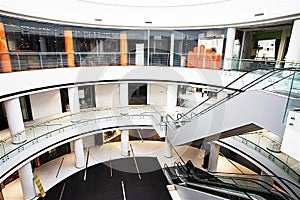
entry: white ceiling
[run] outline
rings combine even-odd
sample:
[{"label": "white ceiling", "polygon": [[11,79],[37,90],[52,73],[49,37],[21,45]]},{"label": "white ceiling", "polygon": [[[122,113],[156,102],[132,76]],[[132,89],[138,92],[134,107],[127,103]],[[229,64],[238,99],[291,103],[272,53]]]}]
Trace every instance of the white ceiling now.
[{"label": "white ceiling", "polygon": [[[238,26],[245,24],[271,23],[288,19],[300,18],[300,0],[211,0],[136,0],[51,0],[47,1],[37,0],[0,0],[0,9],[2,14],[13,13],[12,16],[16,13],[20,14],[29,18],[33,18],[37,20],[47,20],[64,23],[69,23],[84,24],[88,26],[103,26],[116,27],[143,28],[147,27],[156,28],[194,28]],[[263,14],[258,16],[255,14]],[[145,22],[153,22],[150,24]]]}]

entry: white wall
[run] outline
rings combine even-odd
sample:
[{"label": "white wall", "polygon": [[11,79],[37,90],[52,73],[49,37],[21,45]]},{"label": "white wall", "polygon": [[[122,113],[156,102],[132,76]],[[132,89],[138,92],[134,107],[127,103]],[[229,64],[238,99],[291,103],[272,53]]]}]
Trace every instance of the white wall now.
[{"label": "white wall", "polygon": [[54,90],[52,91],[43,92],[39,93],[30,95],[30,100],[32,111],[33,118],[34,120],[40,118],[56,114],[58,114],[62,113],[61,103],[60,92],[59,90]]},{"label": "white wall", "polygon": [[96,107],[109,106],[119,106],[119,84],[105,84],[101,85],[96,85],[95,87],[95,91]]},{"label": "white wall", "polygon": [[283,152],[287,154],[300,162],[300,148],[299,144],[300,138],[299,131],[300,133],[300,112],[294,111],[289,111],[288,117],[287,118],[286,127],[282,143],[281,150]]},{"label": "white wall", "polygon": [[149,101],[148,104],[153,105],[166,105],[167,103],[167,85],[165,84],[161,84],[149,83],[148,91],[149,99],[148,97]]}]

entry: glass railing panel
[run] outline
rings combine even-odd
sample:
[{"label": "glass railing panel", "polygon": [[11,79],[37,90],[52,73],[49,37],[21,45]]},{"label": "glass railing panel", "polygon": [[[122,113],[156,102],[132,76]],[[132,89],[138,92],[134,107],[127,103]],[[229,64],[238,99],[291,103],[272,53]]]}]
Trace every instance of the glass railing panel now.
[{"label": "glass railing panel", "polygon": [[282,169],[288,174],[295,180],[300,183],[300,175],[285,163],[271,153],[260,146],[243,137],[239,136],[233,136],[234,139],[246,145],[255,150],[270,160]]},{"label": "glass railing panel", "polygon": [[258,80],[260,78],[265,76],[263,75],[266,75],[271,72],[270,71],[269,69],[257,69],[257,70],[250,72],[246,74],[230,85],[228,86],[229,88],[242,89],[253,82],[254,80]]},{"label": "glass railing panel", "polygon": [[[159,127],[162,118],[162,116],[158,110],[151,106],[144,105],[142,106],[127,106],[128,114],[126,115],[120,115],[121,107],[103,108],[95,108],[83,111],[79,114],[81,115],[81,119],[79,122],[73,123],[71,121],[72,116],[68,115],[56,118],[43,122],[37,124],[29,127],[25,130],[19,133],[20,134],[26,133],[27,141],[20,144],[12,144],[12,139],[13,138],[9,137],[0,141],[0,155],[1,157],[0,164],[4,162],[8,159],[16,155],[22,151],[38,143],[56,135],[61,134],[67,131],[74,129],[87,127],[93,124],[101,123],[106,122],[114,122],[120,120],[146,120],[150,122],[155,121]],[[165,128],[160,128],[163,130]]]}]

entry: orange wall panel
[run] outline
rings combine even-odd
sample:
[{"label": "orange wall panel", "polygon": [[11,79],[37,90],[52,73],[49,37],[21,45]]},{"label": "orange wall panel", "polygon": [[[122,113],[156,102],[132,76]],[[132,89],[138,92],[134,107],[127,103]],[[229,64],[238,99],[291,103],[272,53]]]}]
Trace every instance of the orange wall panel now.
[{"label": "orange wall panel", "polygon": [[64,32],[65,46],[65,50],[67,54],[67,59],[68,67],[75,67],[74,51],[73,42],[72,31],[66,30]]},{"label": "orange wall panel", "polygon": [[4,24],[0,22],[0,53],[1,51],[0,57],[1,67],[2,67],[1,71],[4,72],[12,72],[12,68],[10,59],[10,55],[9,54],[5,54],[9,52],[8,49],[6,38],[4,27]]},{"label": "orange wall panel", "polygon": [[128,64],[127,60],[128,56],[127,50],[128,52],[127,41],[127,34],[123,34],[125,33],[121,34],[120,35],[120,62],[121,66],[127,66]]}]

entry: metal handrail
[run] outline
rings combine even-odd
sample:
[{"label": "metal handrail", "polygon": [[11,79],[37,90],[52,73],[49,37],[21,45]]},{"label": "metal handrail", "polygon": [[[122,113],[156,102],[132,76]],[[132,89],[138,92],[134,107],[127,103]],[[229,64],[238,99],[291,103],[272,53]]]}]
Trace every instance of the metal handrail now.
[{"label": "metal handrail", "polygon": [[[63,130],[69,127],[75,127],[81,124],[85,125],[89,123],[91,121],[95,121],[95,124],[97,120],[119,117],[124,118],[129,118],[133,116],[145,116],[155,118],[157,117],[155,112],[152,113],[150,112],[145,113],[147,114],[133,113],[129,115],[111,115],[103,117],[103,116],[97,118],[87,119],[82,119],[81,121],[72,123],[68,125],[55,129],[50,131],[48,130],[44,133],[38,136],[35,136],[29,140],[25,141],[22,143],[14,146],[14,148],[9,151],[3,150],[3,154],[0,158],[0,161],[5,162],[9,157],[8,155],[17,150],[17,149],[24,148],[25,145],[31,142],[33,143],[33,146],[38,139],[46,135],[50,135],[53,133],[58,131],[60,133],[65,131]],[[26,131],[30,130],[34,130],[34,129],[42,126],[47,125],[51,122],[72,116],[72,114],[69,114],[65,115],[41,122],[40,122],[29,127],[24,130],[17,133],[16,135],[19,135],[25,133],[26,135]],[[82,113],[93,112],[108,110],[110,108],[110,110],[123,108],[124,107],[100,107],[102,108],[91,109],[87,109],[89,110],[82,111]],[[11,143],[7,141],[12,141],[12,137],[10,136],[6,138],[2,140],[1,139],[2,148],[6,148],[4,146],[5,143],[9,144]],[[154,106],[142,106],[138,105],[136,106],[127,106],[134,109],[139,108],[143,108],[142,110],[142,111],[146,110],[144,108],[149,108],[153,110]],[[161,119],[156,119],[159,120]]]}]

